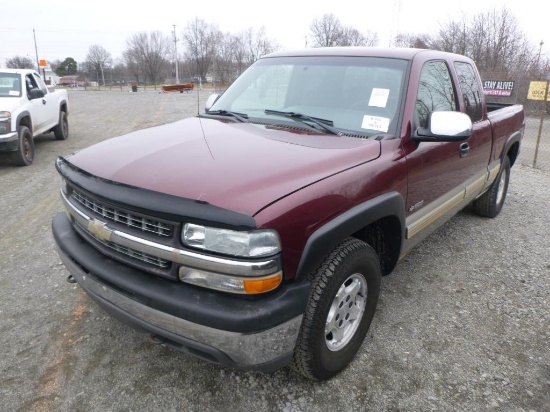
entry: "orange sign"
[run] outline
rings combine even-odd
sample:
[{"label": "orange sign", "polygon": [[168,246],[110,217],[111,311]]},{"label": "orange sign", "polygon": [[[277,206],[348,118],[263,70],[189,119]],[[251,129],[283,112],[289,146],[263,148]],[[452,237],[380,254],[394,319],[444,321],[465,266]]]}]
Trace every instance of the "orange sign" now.
[{"label": "orange sign", "polygon": [[47,61],[45,60],[39,60],[39,66],[42,67],[47,67]]}]

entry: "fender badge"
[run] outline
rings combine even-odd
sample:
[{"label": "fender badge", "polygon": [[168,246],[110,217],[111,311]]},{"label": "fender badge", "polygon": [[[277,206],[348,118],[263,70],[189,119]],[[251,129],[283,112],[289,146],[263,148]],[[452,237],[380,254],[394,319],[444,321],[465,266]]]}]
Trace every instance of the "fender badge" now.
[{"label": "fender badge", "polygon": [[89,221],[87,229],[96,238],[101,241],[109,241],[112,233],[112,230],[109,229],[106,224],[100,221],[94,219]]},{"label": "fender badge", "polygon": [[422,200],[413,205],[409,208],[409,212],[411,212],[421,207],[422,207],[422,206],[424,202],[424,200]]}]

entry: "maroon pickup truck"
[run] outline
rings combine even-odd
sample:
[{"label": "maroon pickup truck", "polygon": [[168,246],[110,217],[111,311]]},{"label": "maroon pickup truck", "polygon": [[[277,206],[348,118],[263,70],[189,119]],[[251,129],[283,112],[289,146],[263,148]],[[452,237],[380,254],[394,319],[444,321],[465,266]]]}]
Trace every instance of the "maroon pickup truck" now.
[{"label": "maroon pickup truck", "polygon": [[57,160],[56,167],[62,178],[61,196],[67,212],[55,215],[52,226],[57,249],[71,276],[101,307],[122,321],[150,334],[153,340],[214,363],[267,371],[291,364],[295,370],[312,379],[329,379],[348,365],[364,340],[377,304],[382,276],[390,273],[403,255],[456,213],[471,204],[474,211],[483,217],[496,217],[506,197],[511,167],[517,159],[524,128],[523,106],[491,107],[486,105],[481,81],[473,61],[463,56],[427,50],[364,48],[323,48],[270,54],[258,60],[220,96],[210,96],[203,115],[111,139]]}]

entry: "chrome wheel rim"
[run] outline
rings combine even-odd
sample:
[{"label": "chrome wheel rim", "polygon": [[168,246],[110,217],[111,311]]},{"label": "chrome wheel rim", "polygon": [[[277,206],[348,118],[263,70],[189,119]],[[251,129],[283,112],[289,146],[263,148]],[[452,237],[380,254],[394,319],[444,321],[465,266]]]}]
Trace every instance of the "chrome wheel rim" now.
[{"label": "chrome wheel rim", "polygon": [[347,345],[351,340],[355,334],[360,324],[365,311],[367,296],[367,282],[363,275],[357,273],[350,276],[343,282],[335,296],[328,313],[325,326],[325,340],[327,347],[330,351],[338,351]]},{"label": "chrome wheel rim", "polygon": [[504,169],[501,174],[498,187],[496,203],[499,204],[503,201],[505,192],[505,188],[507,175],[507,171]]}]

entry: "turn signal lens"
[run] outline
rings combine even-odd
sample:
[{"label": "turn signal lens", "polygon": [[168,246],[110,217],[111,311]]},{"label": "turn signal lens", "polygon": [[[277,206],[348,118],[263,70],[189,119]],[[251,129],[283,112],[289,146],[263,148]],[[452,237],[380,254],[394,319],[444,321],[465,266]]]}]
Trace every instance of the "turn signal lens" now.
[{"label": "turn signal lens", "polygon": [[248,294],[255,294],[264,293],[273,290],[279,286],[282,280],[282,274],[278,272],[275,276],[268,278],[252,280],[245,280],[243,281],[245,292]]},{"label": "turn signal lens", "polygon": [[259,278],[246,278],[221,274],[209,272],[187,267],[181,267],[179,270],[179,277],[182,282],[192,284],[198,286],[222,291],[231,293],[244,294],[258,294],[267,292],[275,289],[282,283],[282,271],[268,276]]}]

